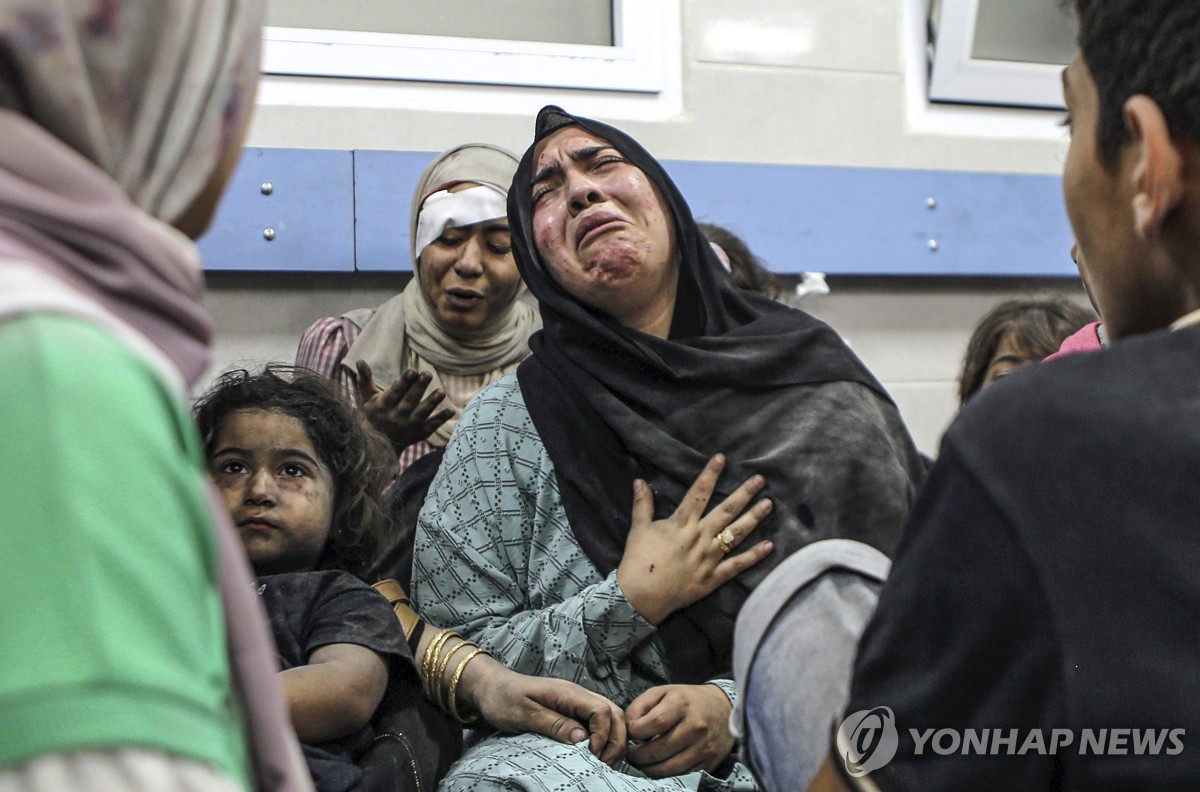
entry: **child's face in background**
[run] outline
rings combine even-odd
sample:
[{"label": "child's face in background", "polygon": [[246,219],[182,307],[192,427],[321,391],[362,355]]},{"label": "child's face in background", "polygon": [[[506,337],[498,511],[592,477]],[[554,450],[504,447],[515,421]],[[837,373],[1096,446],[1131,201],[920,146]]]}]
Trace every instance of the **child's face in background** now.
[{"label": "child's face in background", "polygon": [[314,570],[327,541],[333,512],[334,488],[331,474],[317,454],[302,422],[290,416],[268,410],[248,409],[229,414],[218,432],[208,463],[210,473],[223,496],[257,575]]}]

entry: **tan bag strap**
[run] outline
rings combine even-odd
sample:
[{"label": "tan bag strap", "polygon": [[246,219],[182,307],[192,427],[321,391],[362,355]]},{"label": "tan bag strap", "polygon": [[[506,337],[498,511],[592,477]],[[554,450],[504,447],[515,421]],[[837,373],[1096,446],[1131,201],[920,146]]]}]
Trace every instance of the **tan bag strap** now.
[{"label": "tan bag strap", "polygon": [[373,584],[374,588],[386,597],[392,606],[394,612],[402,627],[406,640],[410,639],[421,620],[419,615],[412,609],[410,601],[402,586],[395,579],[386,579]]}]

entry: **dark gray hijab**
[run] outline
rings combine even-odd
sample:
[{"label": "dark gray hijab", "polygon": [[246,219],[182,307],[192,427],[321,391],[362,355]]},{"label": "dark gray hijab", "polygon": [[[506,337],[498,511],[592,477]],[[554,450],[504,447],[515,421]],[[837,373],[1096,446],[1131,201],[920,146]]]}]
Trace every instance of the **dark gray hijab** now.
[{"label": "dark gray hijab", "polygon": [[[699,683],[730,671],[734,619],[750,591],[780,560],[813,541],[837,537],[860,540],[891,555],[925,467],[887,393],[831,328],[809,315],[735,287],[723,276],[683,197],[657,161],[621,130],[550,107],[538,115],[535,141],[520,162],[508,200],[515,259],[526,283],[539,302],[545,328],[529,342],[534,354],[518,368],[518,379],[531,416],[553,462],[568,521],[584,552],[605,576],[619,565],[629,530],[634,478],[645,478],[654,490],[656,519],[671,514],[709,458],[720,451],[729,459],[712,502],[716,503],[754,473],[764,474],[774,511],[744,545],[769,537],[776,545],[771,557],[700,601],[672,615],[659,626],[675,683]],[[669,338],[662,339],[634,330],[571,296],[553,279],[533,240],[531,182],[537,141],[573,124],[610,143],[656,184],[674,224],[680,263],[675,311]]]}]

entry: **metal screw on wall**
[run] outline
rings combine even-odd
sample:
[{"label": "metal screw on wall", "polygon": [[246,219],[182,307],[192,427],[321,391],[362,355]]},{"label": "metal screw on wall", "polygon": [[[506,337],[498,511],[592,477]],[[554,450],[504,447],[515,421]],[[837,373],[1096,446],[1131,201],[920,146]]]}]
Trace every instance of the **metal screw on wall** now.
[{"label": "metal screw on wall", "polygon": [[260,192],[264,195],[268,195],[272,194],[273,190],[273,186],[271,182],[263,182],[260,186]]},{"label": "metal screw on wall", "polygon": [[[936,253],[939,248],[939,242],[935,239],[930,239],[928,243],[929,250]],[[936,199],[932,197],[928,197],[926,203],[927,207],[931,210],[936,209],[937,205]]]},{"label": "metal screw on wall", "polygon": [[266,228],[263,232],[263,238],[269,242],[274,240],[276,236],[276,232],[274,228]]}]

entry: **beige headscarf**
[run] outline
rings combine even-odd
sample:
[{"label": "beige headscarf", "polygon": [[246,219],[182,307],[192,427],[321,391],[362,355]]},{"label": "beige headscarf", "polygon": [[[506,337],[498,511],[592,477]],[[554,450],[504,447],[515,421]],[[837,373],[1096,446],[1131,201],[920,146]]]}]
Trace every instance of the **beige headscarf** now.
[{"label": "beige headscarf", "polygon": [[[460,375],[485,375],[485,385],[511,371],[528,353],[528,337],[542,326],[537,312],[526,301],[518,299],[525,290],[524,284],[508,308],[485,326],[470,332],[443,327],[434,306],[421,286],[420,251],[416,250],[418,220],[423,202],[432,194],[464,181],[493,186],[507,193],[518,162],[515,156],[502,148],[486,144],[464,144],[441,154],[426,168],[414,193],[410,222],[410,244],[414,276],[403,292],[373,311],[354,311],[344,316],[364,329],[346,355],[343,364],[352,370],[357,360],[365,360],[371,367],[376,381],[385,387],[396,380],[407,367],[431,374],[430,391],[442,387],[439,372]],[[448,440],[456,420],[445,422],[427,441],[441,448]]]},{"label": "beige headscarf", "polygon": [[[0,317],[34,311],[72,314],[108,328],[159,372],[182,400],[210,361],[211,324],[201,306],[199,256],[193,243],[165,222],[176,220],[190,207],[228,155],[251,105],[258,69],[263,8],[261,0],[0,0]],[[284,707],[266,617],[254,595],[249,567],[224,505],[210,489],[213,526],[233,679],[240,698],[258,790],[312,790]]]}]

